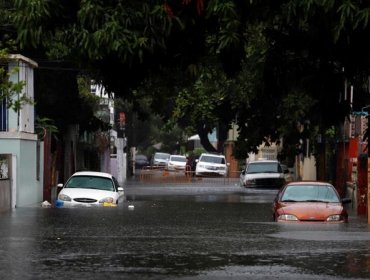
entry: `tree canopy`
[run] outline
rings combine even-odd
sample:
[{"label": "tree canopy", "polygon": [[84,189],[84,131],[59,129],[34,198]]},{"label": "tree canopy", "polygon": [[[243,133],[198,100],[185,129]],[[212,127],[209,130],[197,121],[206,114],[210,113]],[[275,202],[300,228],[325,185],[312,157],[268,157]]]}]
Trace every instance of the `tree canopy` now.
[{"label": "tree canopy", "polygon": [[[133,100],[138,97],[132,92],[152,96],[153,108],[167,118],[173,118],[183,127],[198,133],[207,147],[206,133],[216,127],[220,130],[219,140],[225,139],[225,132],[232,122],[238,124],[239,136],[234,154],[242,159],[250,151],[255,151],[259,144],[285,138],[287,143],[294,144],[300,137],[297,124],[309,123],[311,127],[317,127],[315,134],[341,122],[351,109],[356,110],[369,103],[369,87],[370,43],[369,28],[370,2],[358,0],[253,0],[247,1],[225,0],[175,0],[129,1],[117,0],[101,1],[91,0],[69,1],[16,0],[13,19],[21,49],[35,56],[41,55],[77,69],[83,69],[116,95]],[[350,85],[354,88],[353,104],[350,104]],[[314,137],[313,129],[307,137]]]}]

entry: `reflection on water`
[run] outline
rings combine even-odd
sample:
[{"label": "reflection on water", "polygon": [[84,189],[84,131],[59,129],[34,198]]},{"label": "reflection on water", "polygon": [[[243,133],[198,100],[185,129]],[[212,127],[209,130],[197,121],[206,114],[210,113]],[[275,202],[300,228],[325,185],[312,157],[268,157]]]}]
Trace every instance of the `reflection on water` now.
[{"label": "reflection on water", "polygon": [[[242,279],[334,279],[356,278],[369,279],[370,230],[364,220],[354,219],[348,224],[324,225],[314,224],[288,225],[271,222],[271,205],[275,192],[271,191],[246,191],[239,189],[227,192],[226,188],[217,192],[207,189],[189,191],[181,189],[166,189],[170,194],[166,194],[164,189],[153,189],[143,190],[127,190],[126,200],[116,208],[67,209],[61,208],[20,208],[12,212],[0,215],[0,273],[1,279],[148,279],[223,279],[227,278]],[[129,210],[128,205],[135,205],[134,210]]]}]

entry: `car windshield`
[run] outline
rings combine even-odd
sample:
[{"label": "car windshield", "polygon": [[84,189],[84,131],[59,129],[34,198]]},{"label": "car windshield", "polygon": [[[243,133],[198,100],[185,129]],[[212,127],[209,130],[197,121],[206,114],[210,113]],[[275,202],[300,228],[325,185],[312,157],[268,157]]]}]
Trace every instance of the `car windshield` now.
[{"label": "car windshield", "polygon": [[135,159],[138,160],[142,161],[146,161],[147,159],[147,157],[143,155],[137,155]]},{"label": "car windshield", "polygon": [[336,193],[332,187],[328,185],[291,185],[286,188],[282,196],[281,201],[286,202],[292,201],[297,202],[329,202],[338,203],[339,199]]},{"label": "car windshield", "polygon": [[201,157],[200,161],[209,163],[224,164],[225,164],[225,159],[222,157],[220,157],[210,156],[205,155]]},{"label": "car windshield", "polygon": [[184,157],[174,156],[176,157],[171,157],[170,159],[171,161],[186,162],[186,158]]},{"label": "car windshield", "polygon": [[268,163],[264,163],[260,162],[262,163],[252,163],[247,166],[246,174],[247,172],[248,174],[255,173],[281,173],[282,171],[282,170],[279,164],[275,162],[270,162],[272,163],[266,162]]},{"label": "car windshield", "polygon": [[158,159],[163,159],[167,160],[170,156],[169,154],[155,154],[155,158]]},{"label": "car windshield", "polygon": [[114,186],[112,180],[108,178],[93,176],[72,176],[65,186],[65,188],[75,188],[92,189],[96,189],[110,191],[114,191]]}]

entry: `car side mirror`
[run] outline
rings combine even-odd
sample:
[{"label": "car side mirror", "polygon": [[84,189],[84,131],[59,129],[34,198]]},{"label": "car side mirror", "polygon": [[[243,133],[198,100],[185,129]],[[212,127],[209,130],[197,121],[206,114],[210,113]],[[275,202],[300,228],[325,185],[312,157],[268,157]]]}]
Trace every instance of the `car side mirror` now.
[{"label": "car side mirror", "polygon": [[123,187],[118,187],[118,192],[123,192],[124,191]]},{"label": "car side mirror", "polygon": [[199,161],[199,159],[196,159],[195,162],[198,163]]},{"label": "car side mirror", "polygon": [[341,199],[341,201],[343,204],[347,204],[352,202],[352,199],[350,198],[345,198]]},{"label": "car side mirror", "polygon": [[245,175],[246,171],[245,173],[245,170],[242,170],[241,173],[243,175]]},{"label": "car side mirror", "polygon": [[231,163],[227,162],[227,166],[230,166],[230,164]]},{"label": "car side mirror", "polygon": [[58,183],[60,184],[57,184],[57,188],[63,188],[63,184],[62,183]]}]

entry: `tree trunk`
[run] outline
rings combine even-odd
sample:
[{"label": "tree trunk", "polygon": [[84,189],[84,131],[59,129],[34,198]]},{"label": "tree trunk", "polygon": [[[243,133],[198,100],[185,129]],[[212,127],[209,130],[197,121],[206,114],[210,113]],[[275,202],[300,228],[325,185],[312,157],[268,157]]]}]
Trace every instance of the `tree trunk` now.
[{"label": "tree trunk", "polygon": [[200,138],[201,145],[202,145],[204,149],[208,152],[214,153],[218,151],[216,149],[210,142],[208,136],[209,131],[206,128],[203,124],[204,123],[199,123],[197,126],[197,131]]},{"label": "tree trunk", "polygon": [[218,129],[217,136],[218,134],[217,144],[217,148],[214,147],[210,142],[208,137],[209,131],[203,124],[204,123],[199,123],[197,127],[197,131],[200,138],[200,141],[203,147],[207,152],[214,153],[223,153],[224,151],[224,144],[227,139],[228,131],[228,127],[224,124],[220,124]]}]

